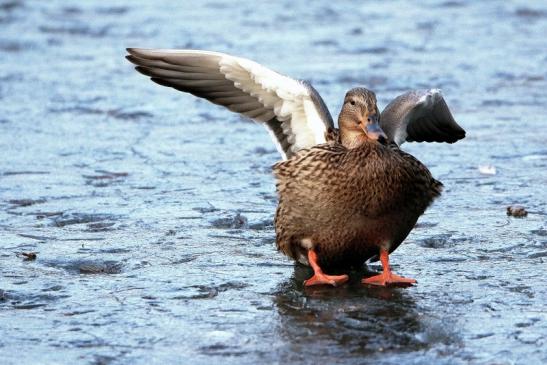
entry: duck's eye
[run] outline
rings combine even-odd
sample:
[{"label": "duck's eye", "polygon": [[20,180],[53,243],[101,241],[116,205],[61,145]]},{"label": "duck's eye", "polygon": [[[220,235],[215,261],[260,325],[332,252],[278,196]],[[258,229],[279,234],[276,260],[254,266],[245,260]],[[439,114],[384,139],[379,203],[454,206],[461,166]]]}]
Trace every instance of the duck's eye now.
[{"label": "duck's eye", "polygon": [[368,116],[367,120],[370,124],[371,121],[371,118],[369,117]]},{"label": "duck's eye", "polygon": [[354,100],[351,100],[350,103],[353,107],[355,104],[356,104]]}]

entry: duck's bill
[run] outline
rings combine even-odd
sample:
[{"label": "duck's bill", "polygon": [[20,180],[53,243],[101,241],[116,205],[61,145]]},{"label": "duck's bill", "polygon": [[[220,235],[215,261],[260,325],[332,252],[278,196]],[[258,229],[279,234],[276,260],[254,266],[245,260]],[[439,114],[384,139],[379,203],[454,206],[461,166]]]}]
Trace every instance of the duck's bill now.
[{"label": "duck's bill", "polygon": [[383,130],[380,127],[378,122],[374,122],[365,126],[364,130],[368,138],[374,140],[381,142],[379,143],[384,143],[387,141],[387,137]]}]

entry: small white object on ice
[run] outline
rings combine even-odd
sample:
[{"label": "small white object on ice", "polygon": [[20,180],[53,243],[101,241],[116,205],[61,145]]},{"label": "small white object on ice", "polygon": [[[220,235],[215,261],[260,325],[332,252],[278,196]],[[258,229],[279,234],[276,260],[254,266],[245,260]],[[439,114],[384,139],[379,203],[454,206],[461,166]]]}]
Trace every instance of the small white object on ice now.
[{"label": "small white object on ice", "polygon": [[496,173],[496,167],[492,165],[479,165],[479,171],[481,174],[488,175],[495,175]]}]

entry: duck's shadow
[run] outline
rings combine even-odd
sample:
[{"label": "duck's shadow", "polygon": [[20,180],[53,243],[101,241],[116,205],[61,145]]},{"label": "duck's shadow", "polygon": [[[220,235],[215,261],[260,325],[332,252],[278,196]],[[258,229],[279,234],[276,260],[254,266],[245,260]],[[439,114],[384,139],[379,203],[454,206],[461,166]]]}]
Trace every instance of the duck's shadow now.
[{"label": "duck's shadow", "polygon": [[372,288],[361,285],[360,281],[363,276],[370,276],[366,269],[350,272],[350,281],[343,286],[336,288],[326,286],[304,287],[303,281],[312,275],[310,268],[296,265],[293,277],[279,285],[274,297],[274,301],[280,315],[279,335],[293,347],[297,348],[303,358],[306,353],[335,359],[337,353],[364,355],[393,350],[398,351],[415,351],[425,349],[438,342],[449,343],[455,339],[443,326],[440,320],[422,314],[418,309],[412,293],[409,289],[395,288]]}]

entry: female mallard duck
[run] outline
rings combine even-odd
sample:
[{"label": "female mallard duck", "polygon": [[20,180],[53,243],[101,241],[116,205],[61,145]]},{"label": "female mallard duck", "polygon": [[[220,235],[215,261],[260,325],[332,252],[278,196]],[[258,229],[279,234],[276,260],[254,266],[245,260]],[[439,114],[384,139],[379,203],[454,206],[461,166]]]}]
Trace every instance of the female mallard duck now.
[{"label": "female mallard duck", "polygon": [[383,268],[383,274],[363,279],[363,283],[374,285],[411,285],[417,281],[392,274],[388,257],[408,235],[418,218],[441,192],[442,184],[433,178],[427,168],[412,156],[400,150],[399,145],[406,141],[454,142],[465,137],[465,132],[454,120],[439,90],[410,91],[394,99],[380,114],[374,93],[364,88],[354,88],[346,94],[338,122],[339,130],[335,130],[332,118],[321,97],[309,83],[295,80],[272,71],[250,60],[214,52],[187,50],[149,50],[128,48],[128,60],[137,65],[136,69],[156,82],[203,98],[246,116],[262,124],[269,130],[284,160],[274,166],[279,202],[275,220],[277,248],[290,257],[313,268],[315,275],[304,283],[309,285],[328,284],[337,286],[348,280],[348,275],[333,276],[323,273],[322,267],[346,267],[363,264],[366,260],[379,255]]}]

